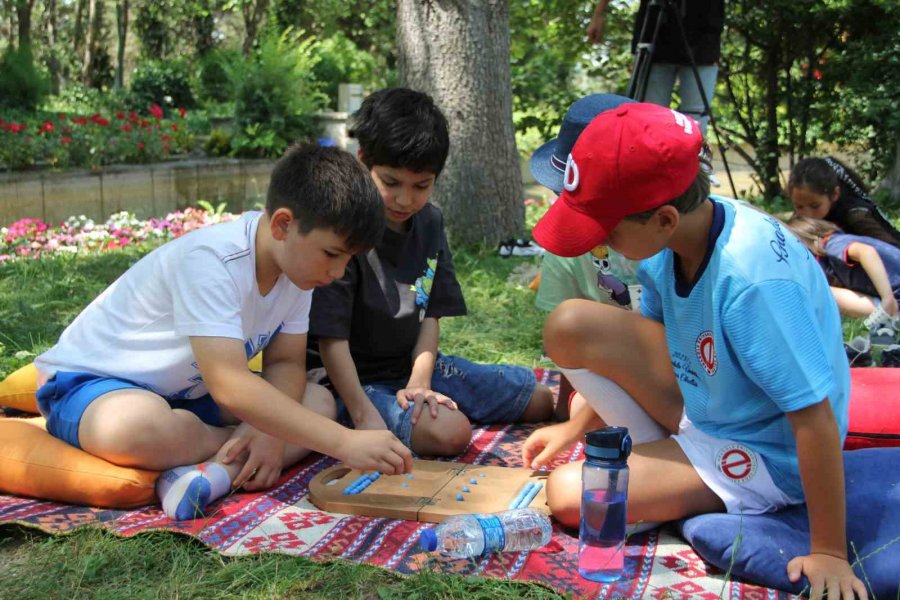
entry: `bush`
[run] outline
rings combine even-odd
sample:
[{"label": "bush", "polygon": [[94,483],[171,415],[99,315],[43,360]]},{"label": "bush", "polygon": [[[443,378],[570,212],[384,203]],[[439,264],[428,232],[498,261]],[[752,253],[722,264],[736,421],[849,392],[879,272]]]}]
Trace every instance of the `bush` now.
[{"label": "bush", "polygon": [[9,47],[0,59],[0,106],[30,111],[38,107],[44,100],[49,92],[49,82],[47,76],[36,68],[30,48],[22,48],[18,49]]},{"label": "bush", "polygon": [[190,82],[190,71],[184,63],[179,61],[149,61],[142,64],[135,69],[132,76],[131,91],[133,107],[137,109],[143,109],[155,103],[169,111],[173,108],[190,108],[196,105]]},{"label": "bush", "polygon": [[315,47],[314,55],[317,60],[313,68],[313,73],[316,79],[322,86],[322,90],[328,100],[328,106],[333,110],[337,110],[338,88],[339,83],[361,83],[366,86],[383,87],[382,82],[372,80],[375,73],[379,72],[375,58],[367,52],[360,49],[342,33],[338,33],[320,43]]},{"label": "bush", "polygon": [[205,100],[217,102],[226,102],[232,98],[232,89],[228,77],[229,66],[241,61],[242,57],[238,49],[223,48],[210,51],[201,61],[198,76],[199,92],[201,97]]},{"label": "bush", "polygon": [[313,116],[326,102],[312,73],[317,60],[314,54],[316,42],[313,38],[302,39],[300,34],[289,29],[280,35],[271,33],[264,37],[255,51],[245,62],[229,65],[229,78],[235,91],[235,117],[238,131],[232,141],[233,153],[238,156],[255,157],[278,157],[291,144],[298,140],[315,138],[320,131]]},{"label": "bush", "polygon": [[227,156],[231,153],[232,149],[231,141],[233,136],[227,131],[221,128],[217,128],[212,130],[204,146],[205,152],[210,156],[220,157]]}]

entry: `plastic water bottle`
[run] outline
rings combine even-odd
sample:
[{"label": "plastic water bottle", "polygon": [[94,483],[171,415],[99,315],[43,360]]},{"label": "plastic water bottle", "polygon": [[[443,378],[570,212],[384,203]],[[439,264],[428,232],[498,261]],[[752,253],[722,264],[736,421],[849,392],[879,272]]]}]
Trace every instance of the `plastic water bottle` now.
[{"label": "plastic water bottle", "polygon": [[605,427],[586,435],[585,460],[582,471],[582,492],[578,570],[582,577],[593,581],[609,583],[619,580],[624,575],[624,547],[625,543],[627,490],[629,471],[626,461],[631,451],[632,442],[626,427]]},{"label": "plastic water bottle", "polygon": [[425,550],[432,551],[436,550],[445,555],[458,558],[467,558],[502,551],[525,551],[542,547],[550,541],[552,527],[548,516],[539,510],[531,508],[519,508],[491,514],[478,514],[458,515],[449,518],[434,528],[423,531],[420,537],[420,544]]}]

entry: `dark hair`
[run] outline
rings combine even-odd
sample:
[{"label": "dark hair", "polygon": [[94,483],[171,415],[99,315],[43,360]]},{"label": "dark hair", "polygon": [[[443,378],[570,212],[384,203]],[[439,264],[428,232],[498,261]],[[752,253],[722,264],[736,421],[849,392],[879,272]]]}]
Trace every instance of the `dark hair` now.
[{"label": "dark hair", "polygon": [[439,175],[445,163],[449,150],[449,137],[447,120],[428,94],[405,88],[389,88],[377,91],[366,97],[360,108],[353,116],[348,135],[358,140],[363,161],[368,168],[378,165],[408,169],[415,172],[430,172]]},{"label": "dark hair", "polygon": [[639,213],[626,216],[625,219],[636,221],[643,223],[647,222],[660,207],[666,205],[671,205],[675,207],[680,214],[684,214],[689,213],[696,209],[709,197],[710,186],[709,171],[701,165],[697,175],[686,191],[675,198],[655,208]]},{"label": "dark hair", "polygon": [[354,252],[365,251],[375,246],[381,239],[385,225],[385,213],[382,199],[370,175],[351,154],[337,148],[323,147],[312,144],[293,145],[277,162],[271,175],[266,202],[266,210],[270,216],[281,207],[290,209],[299,223],[299,231],[305,235],[315,228],[327,228],[344,237],[348,248]]},{"label": "dark hair", "polygon": [[785,224],[813,253],[820,256],[824,255],[824,249],[821,243],[822,239],[836,231],[841,231],[839,227],[828,221],[797,215],[793,215]]},{"label": "dark hair", "polygon": [[830,197],[837,186],[842,183],[850,186],[859,195],[865,196],[868,190],[859,175],[840,161],[832,157],[823,158],[809,157],[801,160],[795,165],[791,172],[788,183],[788,194],[796,187],[805,187],[818,194],[826,195]]}]

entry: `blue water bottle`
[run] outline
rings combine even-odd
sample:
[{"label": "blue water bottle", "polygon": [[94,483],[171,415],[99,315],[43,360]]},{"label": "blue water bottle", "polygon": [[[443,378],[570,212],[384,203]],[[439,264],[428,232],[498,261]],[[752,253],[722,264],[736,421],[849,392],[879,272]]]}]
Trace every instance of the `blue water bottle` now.
[{"label": "blue water bottle", "polygon": [[594,581],[607,583],[619,580],[624,575],[624,553],[626,522],[626,507],[629,470],[626,461],[631,451],[632,443],[626,427],[605,427],[586,434],[585,460],[582,471],[582,491],[578,569],[582,577]]}]

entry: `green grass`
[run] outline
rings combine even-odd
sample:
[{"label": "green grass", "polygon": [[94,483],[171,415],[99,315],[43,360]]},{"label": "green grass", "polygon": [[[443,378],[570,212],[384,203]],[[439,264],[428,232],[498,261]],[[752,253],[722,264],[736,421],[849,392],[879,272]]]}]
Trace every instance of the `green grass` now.
[{"label": "green grass", "polygon": [[[270,555],[227,559],[191,538],[165,533],[145,534],[123,540],[98,529],[79,530],[69,535],[53,537],[24,528],[7,527],[0,529],[0,598],[68,599],[79,598],[302,598],[429,599],[433,598],[500,599],[539,599],[563,597],[539,585],[462,577],[439,572],[439,562],[413,577],[403,577],[386,570],[339,560],[320,565],[304,558]],[[31,361],[35,355],[48,348],[80,310],[143,254],[135,249],[94,255],[68,256],[0,264],[0,377]],[[455,253],[456,272],[465,292],[470,316],[442,321],[442,350],[480,361],[535,365],[540,358],[542,314],[534,308],[532,290],[506,281],[516,265],[538,265],[537,258],[500,258],[492,251],[459,250]]]}]

